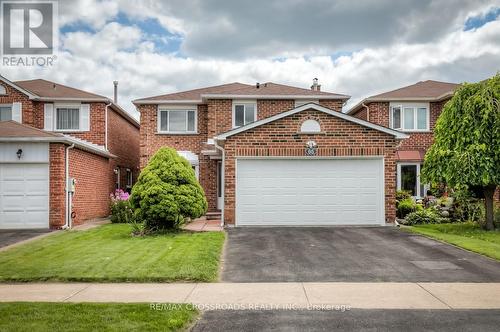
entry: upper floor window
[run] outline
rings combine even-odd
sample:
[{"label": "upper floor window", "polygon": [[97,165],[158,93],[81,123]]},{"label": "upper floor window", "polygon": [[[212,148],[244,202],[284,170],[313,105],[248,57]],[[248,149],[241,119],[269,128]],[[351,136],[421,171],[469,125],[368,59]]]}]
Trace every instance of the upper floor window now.
[{"label": "upper floor window", "polygon": [[80,130],[80,107],[56,107],[56,130]]},{"label": "upper floor window", "polygon": [[10,105],[0,105],[0,121],[7,121],[12,120],[12,106]]},{"label": "upper floor window", "polygon": [[54,130],[57,131],[65,132],[90,131],[90,104],[68,103],[59,104],[45,103],[44,106],[44,129],[50,131]]},{"label": "upper floor window", "polygon": [[165,133],[179,133],[177,134],[196,133],[197,131],[197,119],[196,115],[197,111],[188,109],[170,109],[168,110],[159,110],[159,124],[158,131]]},{"label": "upper floor window", "polygon": [[311,103],[319,104],[319,100],[295,100],[295,107],[298,107],[306,104]]},{"label": "upper floor window", "polygon": [[391,104],[390,109],[390,128],[406,131],[425,131],[429,130],[429,104]]},{"label": "upper floor window", "polygon": [[243,126],[256,121],[257,117],[257,107],[256,102],[233,102],[233,128]]},{"label": "upper floor window", "polygon": [[6,89],[4,86],[0,85],[0,95],[5,95],[7,94]]},{"label": "upper floor window", "polygon": [[133,174],[131,170],[127,168],[126,170],[127,184],[127,188],[132,188],[133,182]]}]

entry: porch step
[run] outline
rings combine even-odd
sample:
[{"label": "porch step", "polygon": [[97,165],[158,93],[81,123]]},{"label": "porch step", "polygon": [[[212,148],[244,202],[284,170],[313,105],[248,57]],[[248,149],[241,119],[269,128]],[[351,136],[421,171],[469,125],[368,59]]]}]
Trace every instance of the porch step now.
[{"label": "porch step", "polygon": [[214,220],[219,219],[220,221],[221,216],[221,212],[209,212],[207,213],[206,214],[206,219],[209,220]]}]

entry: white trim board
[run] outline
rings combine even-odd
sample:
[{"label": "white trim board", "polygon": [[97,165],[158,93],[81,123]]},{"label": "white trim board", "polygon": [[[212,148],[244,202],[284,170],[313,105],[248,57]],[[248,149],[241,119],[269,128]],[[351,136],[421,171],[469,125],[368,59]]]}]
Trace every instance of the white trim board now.
[{"label": "white trim board", "polygon": [[325,113],[342,119],[348,121],[376,130],[392,135],[398,139],[404,139],[409,137],[409,135],[396,130],[391,129],[368,122],[348,115],[340,112],[334,111],[322,106],[313,103],[309,103],[293,109],[252,123],[245,126],[240,127],[219,135],[214,138],[218,140],[224,140],[229,137],[254,128],[280,119],[304,111],[311,109]]}]

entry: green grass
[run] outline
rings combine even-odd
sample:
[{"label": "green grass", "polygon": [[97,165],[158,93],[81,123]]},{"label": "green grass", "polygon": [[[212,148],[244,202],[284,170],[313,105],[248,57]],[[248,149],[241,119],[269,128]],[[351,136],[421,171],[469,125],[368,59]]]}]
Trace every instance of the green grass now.
[{"label": "green grass", "polygon": [[413,226],[406,228],[413,232],[428,236],[440,240],[444,241],[463,248],[495,259],[500,260],[500,232],[498,229],[494,231],[486,231],[481,229],[478,225],[470,223],[455,223],[451,224],[433,224]]},{"label": "green grass", "polygon": [[0,281],[51,281],[142,282],[152,281],[160,282],[183,281],[213,281],[217,279],[220,256],[225,236],[224,232],[204,232],[196,233],[182,232],[170,234],[142,237],[131,237],[131,225],[123,224],[111,224],[84,231],[64,231],[0,253]]},{"label": "green grass", "polygon": [[114,304],[108,303],[104,304],[88,303],[83,304],[61,303],[25,303],[0,303],[0,330],[4,332],[33,331],[124,331],[175,331],[187,329],[197,317],[198,312],[190,306],[182,305],[174,305],[168,310],[152,310],[149,304]]}]

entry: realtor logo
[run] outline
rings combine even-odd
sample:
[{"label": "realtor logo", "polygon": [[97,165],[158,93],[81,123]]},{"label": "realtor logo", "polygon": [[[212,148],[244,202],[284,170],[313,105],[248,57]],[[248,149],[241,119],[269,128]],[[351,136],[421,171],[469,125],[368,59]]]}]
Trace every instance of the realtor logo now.
[{"label": "realtor logo", "polygon": [[[43,56],[53,55],[55,50],[58,36],[58,28],[56,23],[57,17],[57,1],[1,1],[1,16],[2,22],[1,26],[3,65],[44,65],[48,62],[52,62],[55,57],[48,58]],[[40,57],[17,57],[21,55],[37,55]]]}]

